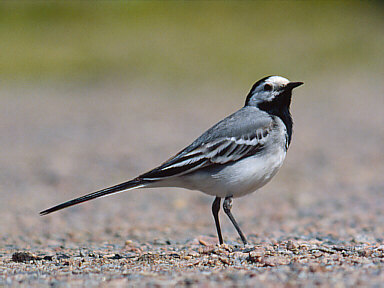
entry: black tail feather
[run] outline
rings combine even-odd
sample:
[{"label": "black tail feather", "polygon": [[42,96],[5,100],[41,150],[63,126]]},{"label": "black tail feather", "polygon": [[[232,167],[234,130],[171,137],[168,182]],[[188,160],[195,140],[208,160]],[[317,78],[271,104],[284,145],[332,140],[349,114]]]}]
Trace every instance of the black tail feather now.
[{"label": "black tail feather", "polygon": [[137,178],[130,181],[126,182],[107,188],[88,194],[72,200],[63,203],[45,210],[39,213],[41,216],[46,215],[59,210],[78,204],[97,198],[124,191],[125,190],[135,188],[145,183],[144,182],[144,181],[139,178]]}]

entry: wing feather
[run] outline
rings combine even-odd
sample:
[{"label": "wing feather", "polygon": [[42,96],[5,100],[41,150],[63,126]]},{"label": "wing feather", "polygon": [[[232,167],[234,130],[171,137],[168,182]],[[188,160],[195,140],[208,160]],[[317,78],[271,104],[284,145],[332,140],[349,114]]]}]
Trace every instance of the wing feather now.
[{"label": "wing feather", "polygon": [[264,127],[263,129],[259,129],[255,132],[238,137],[228,137],[217,139],[216,141],[207,143],[202,143],[194,149],[185,153],[181,152],[160,166],[140,176],[141,179],[151,181],[187,174],[192,172],[200,168],[218,164],[226,164],[255,154],[259,152],[264,148],[264,144],[270,133],[270,127]]},{"label": "wing feather", "polygon": [[255,107],[246,106],[227,117],[209,129],[189,146],[156,168],[139,176],[142,180],[154,181],[182,175],[195,171],[198,169],[215,165],[219,165],[230,163],[257,153],[264,149],[264,145],[270,135],[275,123],[271,116]]}]

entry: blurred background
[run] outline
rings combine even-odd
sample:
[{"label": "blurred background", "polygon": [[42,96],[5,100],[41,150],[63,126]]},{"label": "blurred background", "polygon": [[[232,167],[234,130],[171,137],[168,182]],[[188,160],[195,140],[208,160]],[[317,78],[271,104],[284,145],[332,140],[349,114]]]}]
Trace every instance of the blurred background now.
[{"label": "blurred background", "polygon": [[[384,6],[381,1],[276,1],[254,2],[102,2],[9,1],[0,3],[0,198],[0,229],[1,245],[38,245],[44,243],[122,241],[129,238],[144,241],[157,238],[181,241],[203,235],[216,235],[210,208],[212,198],[197,192],[178,189],[137,190],[94,201],[44,217],[38,216],[38,212],[62,201],[130,179],[162,162],[191,142],[211,125],[242,106],[247,93],[254,82],[267,75],[280,75],[306,84],[294,93],[292,112],[295,121],[293,141],[284,166],[272,182],[258,192],[234,202],[234,213],[246,233],[254,241],[291,237],[328,238],[333,241],[375,242],[384,239],[384,150]],[[235,240],[237,235],[230,223],[222,216],[225,238]]]}]

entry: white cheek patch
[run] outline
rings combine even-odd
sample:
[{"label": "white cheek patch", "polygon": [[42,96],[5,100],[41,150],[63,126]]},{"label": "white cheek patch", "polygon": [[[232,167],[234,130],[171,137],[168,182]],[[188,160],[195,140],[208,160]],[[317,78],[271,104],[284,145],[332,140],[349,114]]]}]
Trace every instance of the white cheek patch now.
[{"label": "white cheek patch", "polygon": [[258,102],[269,102],[273,100],[279,94],[278,91],[268,92],[263,92],[265,91],[257,93],[253,96],[255,96],[255,100]]}]

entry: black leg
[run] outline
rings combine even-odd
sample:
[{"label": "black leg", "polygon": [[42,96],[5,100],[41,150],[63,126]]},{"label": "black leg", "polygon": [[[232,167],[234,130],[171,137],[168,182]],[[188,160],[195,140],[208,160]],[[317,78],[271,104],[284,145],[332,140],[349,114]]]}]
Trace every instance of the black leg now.
[{"label": "black leg", "polygon": [[237,231],[244,245],[245,245],[248,243],[245,237],[236,221],[231,212],[232,204],[232,197],[226,197],[223,204],[223,208],[225,212],[233,224]]},{"label": "black leg", "polygon": [[221,199],[222,198],[216,197],[212,205],[212,211],[214,218],[216,226],[218,236],[220,245],[221,244],[223,244],[223,240],[220,225],[219,218],[218,214],[219,214]]}]

